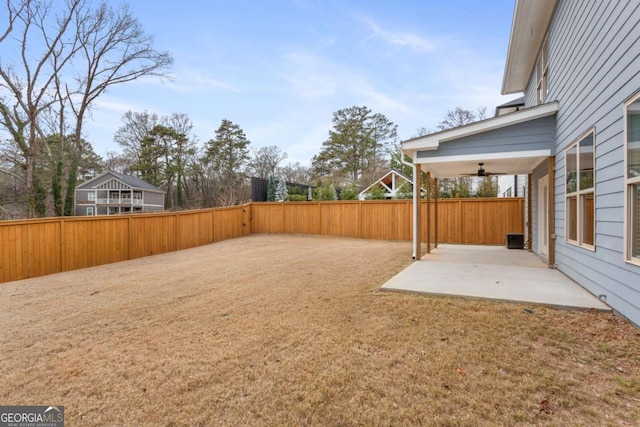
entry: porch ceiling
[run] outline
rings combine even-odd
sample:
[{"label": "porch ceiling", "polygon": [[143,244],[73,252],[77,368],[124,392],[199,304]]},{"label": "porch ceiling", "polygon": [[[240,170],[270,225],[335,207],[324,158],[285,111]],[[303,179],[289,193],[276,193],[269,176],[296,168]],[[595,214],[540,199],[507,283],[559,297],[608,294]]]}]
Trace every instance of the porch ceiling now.
[{"label": "porch ceiling", "polygon": [[532,173],[535,167],[547,159],[550,154],[550,150],[547,151],[541,150],[539,152],[519,153],[504,153],[469,156],[449,157],[444,157],[424,159],[427,162],[422,164],[422,169],[431,173],[434,177],[443,178],[452,178],[470,174],[475,174],[479,168],[478,163],[483,162],[483,167],[486,172],[496,174],[515,175]]}]

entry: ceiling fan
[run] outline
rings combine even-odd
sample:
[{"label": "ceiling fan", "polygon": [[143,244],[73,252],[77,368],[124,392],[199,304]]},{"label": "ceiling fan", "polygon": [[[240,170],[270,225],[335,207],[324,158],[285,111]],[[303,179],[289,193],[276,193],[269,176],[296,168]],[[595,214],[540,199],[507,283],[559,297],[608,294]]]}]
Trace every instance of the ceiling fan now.
[{"label": "ceiling fan", "polygon": [[478,162],[479,167],[478,171],[476,173],[468,174],[462,174],[466,176],[487,177],[495,175],[507,175],[504,173],[497,173],[486,171],[485,171],[483,167],[484,163],[483,162],[479,163]]}]

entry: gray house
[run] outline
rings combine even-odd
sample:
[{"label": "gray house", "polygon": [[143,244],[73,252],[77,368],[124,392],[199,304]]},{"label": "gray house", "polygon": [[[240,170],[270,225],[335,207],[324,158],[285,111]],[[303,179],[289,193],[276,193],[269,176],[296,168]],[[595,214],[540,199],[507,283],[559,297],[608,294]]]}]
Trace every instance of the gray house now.
[{"label": "gray house", "polygon": [[77,186],[75,190],[75,215],[80,216],[103,215],[111,215],[125,213],[164,211],[164,200],[165,192],[154,186],[134,176],[109,171],[101,174]]},{"label": "gray house", "polygon": [[[586,0],[516,0],[502,89],[502,93],[524,95],[524,108],[479,122],[402,142],[402,150],[414,159],[417,171],[425,171],[433,177],[452,177],[474,172],[482,162],[484,173],[526,174],[528,214],[526,219],[530,249],[542,258],[594,294],[604,299],[615,310],[640,326],[640,2]],[[414,252],[420,241],[414,240]]]}]

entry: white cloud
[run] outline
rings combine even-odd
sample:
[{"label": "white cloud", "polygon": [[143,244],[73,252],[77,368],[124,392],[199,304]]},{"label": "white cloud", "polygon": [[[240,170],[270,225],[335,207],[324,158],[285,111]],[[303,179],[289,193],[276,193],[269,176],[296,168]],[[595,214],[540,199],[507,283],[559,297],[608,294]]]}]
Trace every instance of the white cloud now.
[{"label": "white cloud", "polygon": [[359,95],[364,99],[363,103],[369,107],[375,112],[384,112],[384,114],[389,114],[393,112],[398,113],[410,111],[411,109],[408,105],[400,100],[400,97],[393,97],[378,90],[369,82],[363,79],[355,78],[350,83],[351,90],[355,93]]},{"label": "white cloud", "polygon": [[394,47],[405,48],[421,53],[434,51],[436,47],[432,42],[419,35],[401,31],[393,31],[385,30],[380,26],[371,18],[359,18],[369,29],[371,32],[370,39],[375,39],[380,40],[386,44]]},{"label": "white cloud", "polygon": [[161,79],[156,77],[140,79],[138,83],[143,84],[159,86],[166,89],[181,93],[201,93],[202,91],[209,90],[236,93],[242,93],[240,89],[231,83],[225,81],[211,76],[195,68],[183,68],[173,73],[171,78],[167,78]]},{"label": "white cloud", "polygon": [[337,91],[339,75],[343,73],[337,68],[339,68],[322,57],[313,55],[306,52],[297,51],[288,53],[283,56],[284,60],[282,71],[282,78],[290,85],[292,93],[295,97],[310,100],[333,97]]},{"label": "white cloud", "polygon": [[386,93],[379,88],[365,72],[339,64],[327,58],[305,52],[294,52],[285,55],[285,67],[284,78],[292,87],[292,94],[296,97],[314,101],[323,99],[335,102],[342,99],[349,104],[342,107],[349,106],[353,104],[366,105],[377,112],[406,112],[411,108],[394,94]]},{"label": "white cloud", "polygon": [[140,104],[136,104],[108,95],[102,95],[101,97],[97,98],[94,105],[94,109],[99,110],[107,111],[107,112],[124,114],[128,111],[139,111],[145,109]]},{"label": "white cloud", "polygon": [[196,89],[209,88],[231,92],[237,93],[241,93],[241,90],[229,83],[219,80],[212,78],[200,76],[201,77],[195,77],[193,80],[197,85]]}]

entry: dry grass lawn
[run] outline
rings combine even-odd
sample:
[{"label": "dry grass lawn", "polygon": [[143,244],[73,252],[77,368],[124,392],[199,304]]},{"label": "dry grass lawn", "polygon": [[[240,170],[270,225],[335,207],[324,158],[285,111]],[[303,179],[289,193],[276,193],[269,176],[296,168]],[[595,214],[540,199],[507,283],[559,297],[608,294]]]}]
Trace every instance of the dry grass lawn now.
[{"label": "dry grass lawn", "polygon": [[638,425],[640,421],[640,333],[632,325],[611,314],[557,310],[543,307],[383,292],[378,287],[410,262],[410,243],[374,241],[311,236],[255,235],[194,249],[100,267],[0,285],[0,404],[64,405],[68,426],[395,425],[477,426],[482,425]]}]

